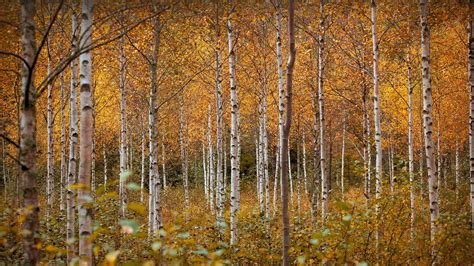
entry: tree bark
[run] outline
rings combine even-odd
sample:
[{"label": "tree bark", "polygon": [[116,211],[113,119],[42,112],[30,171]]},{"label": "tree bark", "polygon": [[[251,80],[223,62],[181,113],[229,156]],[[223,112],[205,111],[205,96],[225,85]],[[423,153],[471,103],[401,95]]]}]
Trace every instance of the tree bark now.
[{"label": "tree bark", "polygon": [[[220,181],[215,179],[214,165],[214,161],[212,139],[212,132],[211,111],[211,107],[209,104],[208,111],[208,130],[207,134],[208,150],[208,172],[209,176],[210,190],[209,205],[211,210],[214,211],[214,204],[216,203],[218,211],[218,214],[221,207],[220,204],[220,192],[219,194]],[[217,182],[217,188],[215,185]]]},{"label": "tree bark", "polygon": [[185,96],[181,95],[180,104],[180,124],[179,131],[180,151],[182,167],[182,174],[184,190],[185,198],[185,208],[187,214],[189,207],[189,196],[188,173],[188,164],[186,140],[184,139],[186,138],[185,133],[186,130],[184,108],[184,97]]},{"label": "tree bark", "polygon": [[374,89],[373,93],[374,107],[374,133],[376,150],[375,159],[375,189],[376,199],[379,199],[382,191],[381,185],[382,171],[382,137],[380,117],[379,85],[378,66],[379,59],[378,52],[378,42],[376,30],[376,0],[371,0],[371,12],[372,30],[373,64],[373,77]]},{"label": "tree bark", "polygon": [[[81,186],[78,190],[78,212],[79,234],[79,253],[82,263],[89,265],[93,265],[92,246],[91,240],[92,230],[93,200],[90,195],[91,181],[91,168],[93,132],[93,111],[92,78],[92,53],[90,51],[80,54],[80,60],[80,143],[79,152],[80,156],[79,171],[79,183]],[[81,25],[81,36],[80,47],[86,47],[90,46],[92,40],[93,0],[83,0],[82,4]]]},{"label": "tree bark", "polygon": [[321,201],[321,212],[322,224],[324,225],[327,213],[328,189],[328,182],[326,174],[325,161],[325,127],[324,104],[324,69],[325,65],[324,56],[324,49],[325,21],[325,17],[324,10],[325,0],[320,1],[320,31],[318,43],[318,93],[319,119],[320,155],[321,181],[322,200]]},{"label": "tree bark", "polygon": [[438,184],[435,161],[432,125],[432,94],[430,70],[430,34],[428,22],[428,4],[427,0],[420,0],[421,41],[421,47],[422,53],[421,57],[422,65],[423,106],[424,135],[425,143],[425,149],[427,164],[429,195],[431,239],[431,252],[433,261],[435,262],[437,254],[437,249],[434,243],[436,238],[437,230],[437,221],[439,216],[438,193]]},{"label": "tree bark", "polygon": [[[123,177],[128,170],[127,163],[127,129],[126,106],[126,61],[124,47],[124,37],[121,37],[119,41],[119,79],[120,101],[120,166],[120,177],[121,175],[119,186],[120,210],[120,215],[123,220],[126,216],[126,204],[127,202],[125,185],[126,181]],[[124,19],[122,14],[121,20],[122,24]]]},{"label": "tree bark", "polygon": [[282,170],[283,174],[282,179],[282,214],[283,236],[283,244],[282,242],[283,249],[282,264],[285,266],[290,265],[289,251],[290,245],[290,234],[288,208],[288,175],[287,177],[288,169],[288,141],[292,120],[292,90],[293,72],[296,54],[295,41],[294,11],[294,0],[289,0],[288,15],[288,31],[289,53],[286,75],[286,100],[287,110],[283,129],[282,144]]},{"label": "tree bark", "polygon": [[[21,71],[21,81],[22,79],[20,102],[20,149],[19,153],[20,165],[20,178],[23,202],[22,207],[26,213],[26,218],[22,225],[23,230],[29,233],[23,235],[25,258],[25,264],[36,265],[39,261],[39,246],[40,240],[39,231],[40,227],[39,220],[39,208],[37,184],[36,179],[37,175],[36,164],[36,104],[34,84],[34,69],[32,68],[37,47],[36,48],[35,34],[36,28],[34,19],[36,12],[36,8],[35,1],[20,0],[21,8],[21,32],[22,58],[26,61],[22,64]],[[31,211],[26,212],[27,208]]]},{"label": "tree bark", "polygon": [[415,226],[414,228],[415,222],[415,198],[414,175],[414,168],[413,157],[414,157],[412,129],[413,127],[412,100],[413,88],[412,83],[410,55],[408,51],[407,56],[407,68],[408,90],[408,156],[408,166],[410,189],[410,231],[411,239],[413,246],[415,243]]},{"label": "tree bark", "polygon": [[[159,231],[162,227],[161,198],[161,184],[158,171],[158,148],[157,115],[158,88],[157,83],[157,64],[160,44],[161,24],[158,18],[152,18],[153,30],[153,47],[152,56],[149,63],[150,67],[150,83],[149,106],[149,119],[148,123],[149,131],[149,224],[148,233],[149,237],[157,237]],[[156,2],[153,2],[153,6],[155,13],[157,10],[157,6]]]},{"label": "tree bark", "polygon": [[[230,230],[231,234],[230,241],[230,245],[236,245],[238,241],[238,234],[237,230],[239,203],[239,181],[240,177],[239,168],[240,168],[239,161],[239,121],[238,123],[239,115],[238,96],[235,72],[235,54],[233,38],[232,16],[234,13],[235,6],[232,6],[227,21],[228,44],[229,56],[228,60],[229,64],[230,94],[231,116],[231,136],[230,145],[231,167],[231,184],[230,215]],[[223,218],[223,214],[218,216]]]},{"label": "tree bark", "polygon": [[471,222],[471,229],[473,241],[474,241],[474,37],[473,33],[474,7],[474,1],[470,0],[469,5],[469,14],[468,37],[468,45],[469,49],[468,58],[468,63],[469,71],[468,75],[470,91],[470,105],[469,128],[469,154],[470,176],[470,188]]},{"label": "tree bark", "polygon": [[345,144],[346,126],[346,117],[344,113],[343,122],[342,143],[341,154],[341,189],[342,197],[344,200],[345,184],[344,176],[345,158]]},{"label": "tree bark", "polygon": [[[77,175],[78,124],[77,103],[77,89],[78,83],[77,79],[78,63],[77,58],[70,63],[71,72],[70,83],[70,109],[69,138],[69,156],[67,185],[67,201],[66,205],[67,209],[66,216],[67,223],[66,228],[66,242],[70,244],[67,245],[67,259],[70,263],[76,256],[76,246],[74,243],[76,223],[76,196],[75,190],[71,187],[76,183]],[[78,49],[77,45],[78,33],[78,26],[76,9],[78,5],[76,0],[72,0],[72,7],[71,23],[72,27],[72,39],[71,43],[72,47],[72,53],[76,53]]]},{"label": "tree bark", "polygon": [[[145,172],[145,156],[146,144],[145,127],[143,123],[143,118],[142,116],[141,129],[141,164],[140,175],[141,179],[140,186],[140,201],[143,202],[144,200],[144,192]],[[105,160],[105,150],[104,152],[104,162]]]},{"label": "tree bark", "polygon": [[64,90],[64,74],[60,74],[60,97],[61,119],[61,125],[60,148],[61,152],[60,165],[60,212],[64,211],[65,207],[64,197],[64,193],[66,178],[67,167],[66,164],[67,157],[66,156],[66,131],[65,112],[66,102]]}]

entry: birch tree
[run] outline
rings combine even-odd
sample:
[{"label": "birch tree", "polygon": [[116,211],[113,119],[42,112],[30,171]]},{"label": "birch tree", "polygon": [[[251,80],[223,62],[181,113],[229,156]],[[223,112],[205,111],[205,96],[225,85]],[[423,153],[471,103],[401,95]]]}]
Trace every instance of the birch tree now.
[{"label": "birch tree", "polygon": [[185,198],[185,205],[186,213],[188,212],[189,204],[189,197],[188,170],[188,163],[187,152],[185,131],[186,131],[184,108],[184,99],[183,95],[181,95],[180,104],[179,117],[180,115],[179,122],[180,120],[179,133],[180,150],[182,169],[182,175],[184,188]]},{"label": "birch tree", "polygon": [[[91,175],[91,170],[93,126],[92,64],[92,54],[89,50],[80,55],[80,145],[79,183],[81,187],[78,191],[78,212],[79,234],[79,253],[82,263],[89,265],[93,264],[91,237],[92,233],[92,217],[93,213],[92,204],[93,199],[90,195]],[[81,25],[81,36],[80,47],[87,47],[91,45],[92,37],[92,24],[93,0],[83,0],[82,4]]]},{"label": "birch tree", "polygon": [[344,199],[345,185],[344,179],[345,155],[345,145],[346,127],[346,117],[344,113],[343,122],[342,143],[341,148],[341,190],[342,196]]},{"label": "birch tree", "polygon": [[282,150],[283,134],[284,112],[284,93],[283,68],[281,36],[281,0],[275,0],[276,4],[276,48],[277,62],[278,84],[278,94],[279,98],[278,105],[278,142],[279,162],[278,160],[279,168],[279,173],[280,189],[282,185]]},{"label": "birch tree", "polygon": [[470,100],[469,131],[469,154],[470,176],[470,188],[471,222],[471,229],[473,238],[474,240],[474,37],[473,33],[474,7],[474,1],[470,0],[469,5],[469,14],[468,37],[468,63],[469,71],[468,76],[470,92]]},{"label": "birch tree", "polygon": [[[76,197],[75,192],[72,187],[76,182],[77,175],[78,131],[78,120],[76,95],[78,83],[77,78],[78,65],[77,59],[73,59],[70,64],[71,73],[70,82],[70,107],[69,138],[69,155],[68,170],[67,191],[66,232],[66,242],[69,243],[67,247],[67,257],[69,263],[76,257],[74,242],[76,222]],[[71,21],[72,28],[71,30],[72,34],[71,39],[72,53],[75,53],[77,48],[78,32],[78,26],[76,9],[78,5],[76,0],[72,0],[72,10]]]},{"label": "birch tree", "polygon": [[[54,200],[54,137],[54,132],[53,93],[53,85],[50,81],[47,86],[47,179],[46,183],[47,189],[47,219],[49,219],[49,211],[53,208]],[[47,52],[48,56],[47,73],[49,76],[51,73],[52,63],[52,59],[50,43],[50,38],[48,38]]]},{"label": "birch tree", "polygon": [[[146,138],[145,127],[143,123],[143,118],[142,116],[141,129],[141,162],[140,175],[141,179],[140,186],[140,201],[143,202],[144,200],[144,192],[145,174],[145,162],[146,160],[145,156],[146,146]],[[105,152],[104,154],[104,163],[105,161]]]},{"label": "birch tree", "polygon": [[67,159],[66,154],[66,131],[65,112],[66,102],[64,89],[64,76],[62,73],[60,76],[60,95],[61,117],[61,124],[60,147],[61,154],[60,163],[60,211],[63,211],[65,208],[64,196],[64,192],[66,180],[66,174],[67,170],[66,163]]},{"label": "birch tree", "polygon": [[[157,116],[158,85],[157,84],[157,66],[161,37],[161,21],[155,17],[152,19],[153,31],[152,53],[151,58],[147,58],[149,62],[150,80],[149,105],[149,118],[148,122],[149,136],[149,208],[148,235],[156,237],[162,226],[161,199],[161,184],[158,172],[158,147]],[[155,13],[157,10],[157,4],[154,0],[153,6]]]},{"label": "birch tree", "polygon": [[[126,173],[127,169],[127,129],[126,106],[126,60],[124,48],[124,37],[121,37],[119,41],[119,79],[120,101],[120,167],[120,178],[119,187],[120,209],[121,218],[125,218],[126,214],[126,201],[127,203],[126,194],[125,183],[126,181],[124,177]],[[122,13],[121,23],[124,19]]]},{"label": "birch tree", "polygon": [[327,213],[328,189],[328,182],[326,174],[325,163],[325,138],[324,134],[325,130],[324,101],[324,69],[325,63],[324,59],[325,25],[325,11],[324,13],[325,0],[321,0],[320,5],[320,32],[318,42],[318,97],[319,115],[319,119],[320,155],[321,181],[322,200],[321,201],[321,216],[323,225],[326,218]]},{"label": "birch tree", "polygon": [[430,233],[432,247],[431,248],[432,259],[436,260],[437,250],[434,244],[437,232],[437,221],[439,216],[438,193],[438,186],[434,152],[433,134],[432,127],[432,95],[430,69],[430,32],[428,22],[428,4],[427,0],[420,0],[421,41],[421,48],[422,52],[421,56],[422,70],[423,102],[423,114],[424,140],[426,157],[428,180],[430,215]]},{"label": "birch tree", "polygon": [[376,21],[376,0],[371,0],[371,11],[372,33],[373,62],[373,77],[374,89],[373,93],[374,123],[374,134],[376,150],[375,159],[375,189],[376,199],[380,199],[381,189],[382,167],[382,138],[380,116],[379,86],[378,66],[379,62],[378,49],[378,43],[376,29],[377,22]]},{"label": "birch tree", "polygon": [[415,230],[414,226],[415,220],[415,202],[414,179],[414,170],[413,157],[414,155],[412,130],[413,126],[412,103],[412,97],[413,91],[411,69],[410,55],[408,51],[407,56],[407,69],[408,91],[408,158],[408,170],[410,186],[410,222],[411,240],[414,244],[414,238]]},{"label": "birch tree", "polygon": [[208,169],[210,190],[209,205],[211,210],[214,210],[214,205],[216,202],[217,212],[218,216],[221,207],[220,203],[219,180],[217,180],[217,188],[215,185],[216,183],[214,169],[214,164],[212,136],[212,130],[211,111],[211,107],[209,104],[208,117],[208,128],[207,132],[208,152]]},{"label": "birch tree", "polygon": [[231,120],[231,136],[230,145],[231,167],[231,177],[230,222],[230,229],[231,235],[230,244],[234,246],[237,242],[237,225],[238,221],[237,216],[239,208],[239,178],[240,180],[239,171],[239,135],[239,127],[238,116],[239,112],[237,86],[235,78],[235,53],[233,39],[232,17],[234,13],[235,6],[232,6],[227,21],[228,44],[229,56],[229,68],[230,90]]}]

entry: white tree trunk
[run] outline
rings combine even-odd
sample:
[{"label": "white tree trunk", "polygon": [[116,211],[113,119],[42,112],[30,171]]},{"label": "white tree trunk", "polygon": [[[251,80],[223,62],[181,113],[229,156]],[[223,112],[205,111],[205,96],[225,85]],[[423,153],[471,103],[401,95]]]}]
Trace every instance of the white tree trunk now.
[{"label": "white tree trunk", "polygon": [[[80,54],[80,153],[79,176],[79,182],[82,186],[78,191],[78,212],[79,234],[79,255],[82,262],[86,265],[92,265],[93,261],[92,248],[90,237],[92,233],[92,219],[93,211],[91,201],[94,201],[90,195],[91,175],[92,146],[93,138],[93,106],[92,83],[92,53],[89,51]],[[81,25],[81,36],[80,47],[90,47],[92,39],[92,30],[93,0],[83,0],[82,4]]]},{"label": "white tree trunk", "polygon": [[414,175],[414,164],[413,160],[414,155],[413,144],[413,123],[412,100],[413,88],[411,80],[412,79],[411,72],[411,64],[409,52],[408,51],[407,58],[407,63],[408,69],[407,67],[408,90],[408,158],[408,169],[410,188],[410,224],[411,240],[414,246],[415,234],[415,198]]},{"label": "white tree trunk", "polygon": [[206,200],[206,205],[208,205],[209,199],[209,182],[206,164],[207,164],[206,155],[206,151],[204,141],[202,144],[202,162],[203,174],[204,192]]},{"label": "white tree trunk", "polygon": [[344,200],[345,186],[344,174],[345,160],[345,144],[346,126],[346,117],[344,113],[343,122],[342,143],[341,154],[341,189],[342,197]]},{"label": "white tree trunk", "polygon": [[277,197],[278,191],[278,185],[280,173],[281,172],[280,167],[280,160],[279,156],[280,152],[280,148],[279,145],[277,145],[275,153],[275,167],[273,187],[273,216],[277,215],[276,214],[277,208],[278,195]]},{"label": "white tree trunk", "polygon": [[183,183],[185,195],[185,207],[186,213],[189,209],[189,197],[188,178],[188,174],[187,151],[186,142],[185,137],[186,139],[185,132],[186,130],[184,108],[184,97],[185,96],[181,95],[180,104],[180,124],[179,131],[180,151],[182,167],[182,173]]},{"label": "white tree trunk", "polygon": [[[67,247],[67,260],[69,262],[76,257],[76,249],[73,240],[76,236],[75,232],[76,222],[76,199],[75,190],[71,187],[76,183],[77,173],[78,130],[77,97],[77,88],[78,84],[77,79],[78,63],[76,59],[71,62],[70,99],[70,109],[69,138],[69,156],[67,185],[67,208],[66,217],[67,221],[66,232],[66,242],[70,244]],[[77,8],[77,0],[72,0],[72,43],[71,41],[72,48],[72,53],[74,54],[78,48],[77,46],[78,32],[78,26],[76,10]]]},{"label": "white tree trunk", "polygon": [[325,64],[324,57],[324,51],[325,19],[324,6],[325,2],[324,0],[320,2],[320,31],[318,43],[319,44],[318,55],[318,94],[319,116],[320,150],[320,158],[321,180],[321,187],[322,195],[321,206],[322,224],[324,225],[327,213],[328,189],[328,182],[326,174],[325,163],[325,135],[324,137],[325,129],[324,100],[324,68]]},{"label": "white tree trunk", "polygon": [[289,182],[290,196],[290,200],[291,206],[292,208],[294,204],[293,197],[293,191],[294,193],[293,186],[292,170],[291,163],[291,150],[290,137],[288,137],[288,153],[287,151],[288,157],[288,172]]},{"label": "white tree trunk", "polygon": [[67,168],[66,163],[67,159],[66,154],[66,128],[65,115],[65,107],[66,102],[64,89],[64,76],[61,72],[60,79],[60,97],[61,119],[61,125],[60,148],[61,152],[60,167],[60,212],[64,211],[65,207],[64,194],[65,196],[64,189],[65,189],[66,177]]},{"label": "white tree trunk", "polygon": [[[144,198],[144,192],[145,172],[145,157],[146,143],[145,128],[143,124],[143,120],[142,119],[141,132],[141,168],[140,175],[141,179],[140,186],[140,200],[143,204]],[[104,152],[104,162],[105,160],[105,150]]]},{"label": "white tree trunk", "polygon": [[442,183],[441,182],[442,175],[441,168],[442,164],[441,151],[441,145],[440,141],[441,137],[440,122],[440,110],[439,110],[441,107],[439,103],[438,107],[438,111],[437,128],[437,145],[436,149],[437,155],[436,154],[437,177],[438,185],[437,183],[438,189],[440,188]]},{"label": "white tree trunk", "polygon": [[[158,18],[152,18],[153,30],[153,47],[152,58],[150,58],[150,83],[149,106],[149,119],[148,123],[149,137],[149,208],[148,234],[149,238],[158,236],[159,231],[162,227],[161,198],[161,188],[158,170],[158,148],[157,115],[158,87],[157,84],[157,63],[160,44],[161,24]],[[155,13],[157,9],[157,5],[154,1],[153,5]]]},{"label": "white tree trunk", "polygon": [[307,172],[306,148],[306,143],[305,130],[303,130],[302,141],[303,162],[303,174],[304,188],[305,194],[308,194],[307,177]]},{"label": "white tree trunk", "polygon": [[474,240],[474,37],[473,33],[474,7],[474,2],[470,0],[469,9],[469,14],[468,37],[468,45],[469,49],[468,58],[468,64],[469,70],[468,75],[470,91],[470,104],[469,127],[469,145],[470,185],[470,194],[471,216],[471,228],[473,240]]},{"label": "white tree trunk", "polygon": [[432,248],[431,249],[432,259],[436,260],[437,252],[436,246],[434,245],[437,232],[437,221],[439,216],[438,193],[438,185],[434,152],[433,134],[432,127],[432,95],[430,69],[430,34],[428,22],[428,4],[427,0],[420,0],[421,39],[422,59],[422,75],[423,97],[423,112],[424,130],[425,148],[427,165],[430,209],[431,239]]},{"label": "white tree trunk", "polygon": [[212,128],[211,111],[211,107],[209,104],[208,111],[208,129],[207,133],[208,151],[208,167],[207,167],[210,189],[209,206],[212,212],[214,209],[215,202],[219,212],[220,205],[220,201],[219,184],[220,180],[217,180],[217,186],[215,185],[216,183],[214,168],[213,156],[214,152],[213,153],[212,136]]},{"label": "white tree trunk", "polygon": [[278,84],[278,93],[279,97],[278,106],[278,146],[279,160],[278,162],[280,171],[278,172],[280,183],[280,189],[282,184],[282,153],[283,131],[284,107],[284,95],[285,93],[284,88],[282,58],[281,28],[281,22],[282,18],[281,11],[281,0],[275,0],[276,4],[276,48],[277,62]]},{"label": "white tree trunk", "polygon": [[128,170],[127,163],[127,131],[126,108],[126,61],[124,47],[124,37],[122,37],[119,43],[120,47],[119,48],[119,72],[120,70],[119,78],[120,100],[120,177],[121,175],[119,186],[120,210],[121,217],[124,218],[126,217],[126,203],[127,201],[126,196],[125,181],[126,181],[123,177]]},{"label": "white tree trunk", "polygon": [[382,171],[382,137],[380,117],[380,109],[379,88],[378,65],[379,60],[378,51],[378,42],[376,30],[376,0],[371,0],[371,12],[372,30],[373,64],[373,77],[374,89],[373,93],[374,107],[374,133],[376,150],[375,159],[375,189],[376,199],[379,199],[382,191],[381,185]]},{"label": "white tree trunk", "polygon": [[[230,215],[230,231],[231,235],[230,240],[230,244],[233,245],[237,244],[238,239],[237,226],[238,220],[237,218],[239,206],[239,162],[239,124],[238,120],[239,112],[237,87],[236,80],[234,59],[235,61],[235,53],[233,39],[232,14],[233,16],[234,7],[231,8],[227,22],[229,61],[230,96],[231,114],[231,136],[230,145],[231,167],[231,184]],[[223,212],[218,216],[223,218]]]},{"label": "white tree trunk", "polygon": [[108,170],[107,167],[107,156],[105,146],[103,146],[103,156],[104,170],[104,174],[103,183],[104,191],[108,190],[107,189]]}]

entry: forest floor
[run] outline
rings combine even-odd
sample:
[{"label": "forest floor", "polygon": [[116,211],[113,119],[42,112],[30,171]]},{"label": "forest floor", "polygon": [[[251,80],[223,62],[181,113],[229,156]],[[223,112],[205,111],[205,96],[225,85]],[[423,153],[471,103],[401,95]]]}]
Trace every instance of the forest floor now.
[{"label": "forest floor", "polygon": [[[243,183],[238,228],[238,244],[234,247],[229,246],[229,230],[226,224],[217,225],[215,215],[207,206],[201,185],[191,189],[189,211],[185,211],[182,186],[167,188],[162,195],[164,228],[160,231],[161,239],[149,239],[147,235],[148,210],[146,192],[144,203],[140,203],[140,190],[129,185],[127,220],[120,220],[118,195],[111,191],[111,185],[106,193],[101,187],[97,190],[94,219],[95,223],[93,236],[95,261],[109,265],[117,262],[124,265],[183,264],[206,264],[211,262],[215,265],[223,264],[279,264],[281,260],[281,218],[279,201],[275,215],[271,204],[271,217],[269,222],[260,211],[254,183]],[[365,265],[378,262],[382,265],[399,264],[411,264],[426,265],[431,263],[428,198],[416,189],[416,214],[414,230],[414,241],[411,240],[410,198],[408,186],[400,183],[392,194],[389,187],[384,187],[384,194],[379,202],[380,212],[376,214],[373,200],[367,203],[362,187],[351,187],[342,200],[341,193],[334,189],[330,196],[329,213],[323,227],[319,213],[313,218],[309,198],[302,187],[299,201],[295,188],[290,205],[291,247],[290,254],[294,264],[318,264],[322,262],[333,264]],[[441,214],[438,226],[439,230],[436,240],[438,251],[437,256],[442,265],[460,265],[474,263],[473,244],[471,239],[468,194],[467,188],[460,190],[457,199],[452,189],[441,189]],[[63,264],[65,259],[65,213],[60,211],[56,203],[47,220],[44,208],[41,209],[42,261]],[[18,223],[21,217],[12,206],[13,198],[0,202],[0,265],[16,264],[21,260],[22,250]],[[229,206],[226,206],[226,222],[229,216]],[[273,187],[270,196],[272,202],[273,196]],[[378,230],[379,240],[375,239]]]}]

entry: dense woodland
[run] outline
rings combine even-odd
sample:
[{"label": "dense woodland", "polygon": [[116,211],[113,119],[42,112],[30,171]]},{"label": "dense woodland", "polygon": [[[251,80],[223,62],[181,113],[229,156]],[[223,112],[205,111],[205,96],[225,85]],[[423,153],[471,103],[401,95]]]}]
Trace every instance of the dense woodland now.
[{"label": "dense woodland", "polygon": [[291,0],[240,1],[96,0],[1,0],[0,19],[0,265],[186,265],[191,264],[282,265],[369,265],[469,265],[474,263],[474,73],[474,1],[436,0],[405,1]]}]

